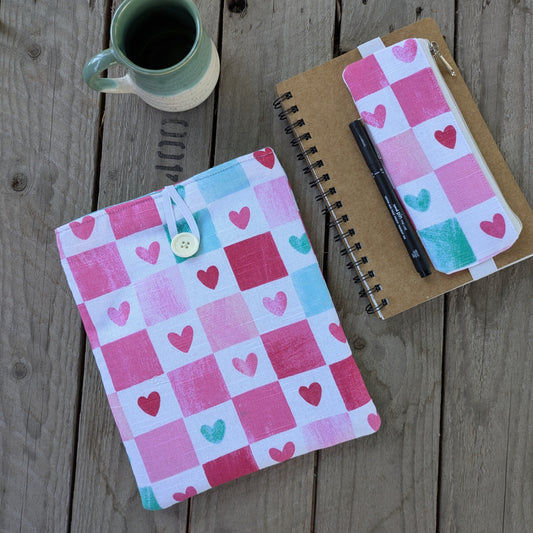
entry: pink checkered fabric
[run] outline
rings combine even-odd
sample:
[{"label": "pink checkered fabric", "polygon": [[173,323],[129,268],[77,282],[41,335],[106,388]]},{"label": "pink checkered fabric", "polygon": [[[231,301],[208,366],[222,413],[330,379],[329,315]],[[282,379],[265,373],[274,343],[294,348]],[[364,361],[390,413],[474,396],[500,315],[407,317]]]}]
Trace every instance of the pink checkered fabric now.
[{"label": "pink checkered fabric", "polygon": [[[146,509],[160,509],[215,486],[301,454],[375,432],[381,423],[352,355],[301,220],[287,178],[272,150],[268,147],[200,174],[175,187],[197,221],[201,239],[199,253],[185,260],[172,254],[161,191],[89,215],[55,230],[62,264],[85,326],[119,431],[125,445]],[[176,220],[178,232],[191,231],[184,219]]]},{"label": "pink checkered fabric", "polygon": [[500,192],[488,180],[459,124],[459,119],[450,107],[438,82],[429,59],[429,42],[423,39],[408,39],[390,47],[384,48],[346,67],[343,77],[357,108],[382,156],[385,167],[408,213],[435,268],[448,274],[477,265],[509,248],[517,240],[521,227],[520,222],[510,210]]}]

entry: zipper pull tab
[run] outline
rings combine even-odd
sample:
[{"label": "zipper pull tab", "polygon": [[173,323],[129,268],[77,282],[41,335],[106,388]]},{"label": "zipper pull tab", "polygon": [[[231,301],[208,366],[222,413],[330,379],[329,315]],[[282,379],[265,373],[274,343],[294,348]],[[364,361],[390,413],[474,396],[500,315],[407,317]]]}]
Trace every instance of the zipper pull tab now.
[{"label": "zipper pull tab", "polygon": [[456,73],[455,71],[449,62],[444,58],[440,52],[438,44],[434,41],[432,41],[429,48],[431,53],[434,57],[438,57],[439,59],[448,71],[452,77],[456,77]]}]

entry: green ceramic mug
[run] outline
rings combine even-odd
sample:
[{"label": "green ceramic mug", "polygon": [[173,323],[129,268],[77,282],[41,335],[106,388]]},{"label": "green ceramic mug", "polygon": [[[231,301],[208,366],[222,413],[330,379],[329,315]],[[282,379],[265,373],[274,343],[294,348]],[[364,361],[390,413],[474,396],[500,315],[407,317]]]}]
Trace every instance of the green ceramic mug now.
[{"label": "green ceramic mug", "polygon": [[[125,0],[116,10],[111,23],[111,46],[89,60],[83,70],[84,81],[94,90],[109,93],[135,93],[151,106],[166,111],[184,111],[197,106],[209,96],[217,83],[220,67],[217,51],[212,41],[203,29],[196,5],[190,0]],[[126,75],[119,78],[102,78],[99,74],[115,63],[126,67]]]}]

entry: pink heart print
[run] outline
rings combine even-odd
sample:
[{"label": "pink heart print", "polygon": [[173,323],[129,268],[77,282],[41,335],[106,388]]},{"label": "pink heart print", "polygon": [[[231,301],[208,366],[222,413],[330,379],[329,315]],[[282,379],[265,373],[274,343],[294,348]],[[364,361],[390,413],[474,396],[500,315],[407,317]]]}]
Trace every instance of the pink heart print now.
[{"label": "pink heart print", "polygon": [[347,342],[347,340],[344,332],[342,328],[339,324],[331,323],[329,326],[329,330],[333,337],[335,337],[338,341],[343,343]]},{"label": "pink heart print", "polygon": [[183,329],[181,334],[173,332],[169,333],[167,337],[170,343],[176,348],[182,352],[187,353],[191,346],[193,340],[193,336],[194,332],[192,327],[189,325]]},{"label": "pink heart print", "polygon": [[282,316],[286,310],[287,304],[287,297],[285,293],[281,291],[278,291],[273,299],[269,297],[263,298],[263,304],[266,309],[271,313],[277,316]]},{"label": "pink heart print", "polygon": [[239,358],[236,357],[232,359],[232,363],[235,369],[241,373],[249,377],[254,377],[257,368],[258,360],[256,353],[249,353],[245,359]]},{"label": "pink heart print", "polygon": [[372,429],[376,432],[380,428],[381,424],[381,418],[376,414],[372,413],[368,415],[367,420],[367,421]]},{"label": "pink heart print", "polygon": [[219,278],[219,269],[215,266],[209,266],[206,271],[200,269],[197,273],[197,276],[200,282],[207,287],[214,290],[217,285]]},{"label": "pink heart print", "polygon": [[74,221],[69,224],[70,227],[75,236],[83,240],[87,240],[91,235],[93,231],[95,223],[95,219],[91,216],[85,216],[81,222],[77,221]]},{"label": "pink heart print", "polygon": [[482,231],[490,236],[500,239],[504,237],[506,230],[506,226],[504,217],[500,213],[496,213],[494,216],[492,221],[483,221],[479,224]]},{"label": "pink heart print", "polygon": [[456,135],[457,133],[455,127],[452,125],[448,125],[443,131],[439,130],[435,131],[434,135],[436,140],[441,144],[446,147],[450,149],[454,149],[456,142]]},{"label": "pink heart print", "polygon": [[271,148],[268,147],[263,150],[257,151],[253,153],[253,157],[261,164],[267,168],[272,169],[275,163],[275,157],[273,152]]},{"label": "pink heart print", "polygon": [[118,309],[111,307],[107,310],[108,315],[111,320],[116,324],[121,327],[125,325],[129,317],[130,311],[130,304],[126,301],[121,303]]},{"label": "pink heart print", "polygon": [[285,461],[289,459],[294,455],[295,451],[295,446],[293,442],[289,441],[284,445],[282,450],[275,448],[269,448],[269,454],[272,459],[277,462],[281,462]]},{"label": "pink heart print", "polygon": [[229,214],[229,219],[234,225],[240,229],[244,230],[248,225],[250,218],[250,209],[246,206],[239,211],[240,212],[232,211]]},{"label": "pink heart print", "polygon": [[320,384],[316,382],[314,382],[307,387],[302,385],[299,389],[299,394],[305,401],[314,406],[318,406],[321,400],[322,388]]},{"label": "pink heart print", "polygon": [[380,104],[375,108],[373,113],[366,111],[362,111],[361,116],[366,123],[371,126],[378,128],[383,128],[386,118],[386,109],[384,105]]},{"label": "pink heart print", "polygon": [[417,50],[417,42],[413,39],[407,39],[403,45],[397,45],[393,47],[392,51],[394,56],[401,61],[407,63],[411,63],[415,59]]},{"label": "pink heart print", "polygon": [[173,499],[178,502],[179,502],[197,495],[197,492],[195,488],[191,486],[188,486],[185,491],[184,493],[180,492],[177,492],[173,494]]},{"label": "pink heart print", "polygon": [[136,248],[136,253],[139,258],[153,265],[157,263],[159,255],[160,250],[160,246],[159,242],[155,241],[150,244],[148,248],[145,248],[140,246]]},{"label": "pink heart print", "polygon": [[139,407],[145,412],[149,415],[155,417],[159,411],[160,405],[160,396],[157,391],[153,391],[146,397],[142,396],[138,398],[137,402]]}]

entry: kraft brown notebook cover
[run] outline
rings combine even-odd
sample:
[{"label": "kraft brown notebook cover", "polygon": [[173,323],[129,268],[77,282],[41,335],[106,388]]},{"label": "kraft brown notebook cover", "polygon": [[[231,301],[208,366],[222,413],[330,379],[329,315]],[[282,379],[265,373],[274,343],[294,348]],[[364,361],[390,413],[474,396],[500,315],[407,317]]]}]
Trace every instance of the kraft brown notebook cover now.
[{"label": "kraft brown notebook cover", "polygon": [[[367,312],[374,313],[381,318],[387,318],[475,280],[468,269],[449,275],[434,270],[430,276],[421,278],[414,268],[391,218],[349,129],[349,123],[359,117],[351,96],[343,81],[342,74],[345,67],[362,58],[358,50],[354,50],[276,85],[277,107],[281,109],[280,117],[288,122],[286,131],[293,134],[307,165],[305,171],[315,180],[317,191],[325,197],[324,209],[336,222],[343,246],[342,252],[362,286],[362,291],[369,299]],[[410,37],[423,38],[437,42],[442,54],[456,70],[458,77],[444,76],[473,136],[510,207],[524,225],[519,238],[508,250],[494,257],[496,268],[501,269],[533,255],[533,212],[515,181],[453,60],[451,54],[435,21],[431,19],[424,19],[381,38],[387,47]],[[335,194],[328,194],[333,187]]]}]

